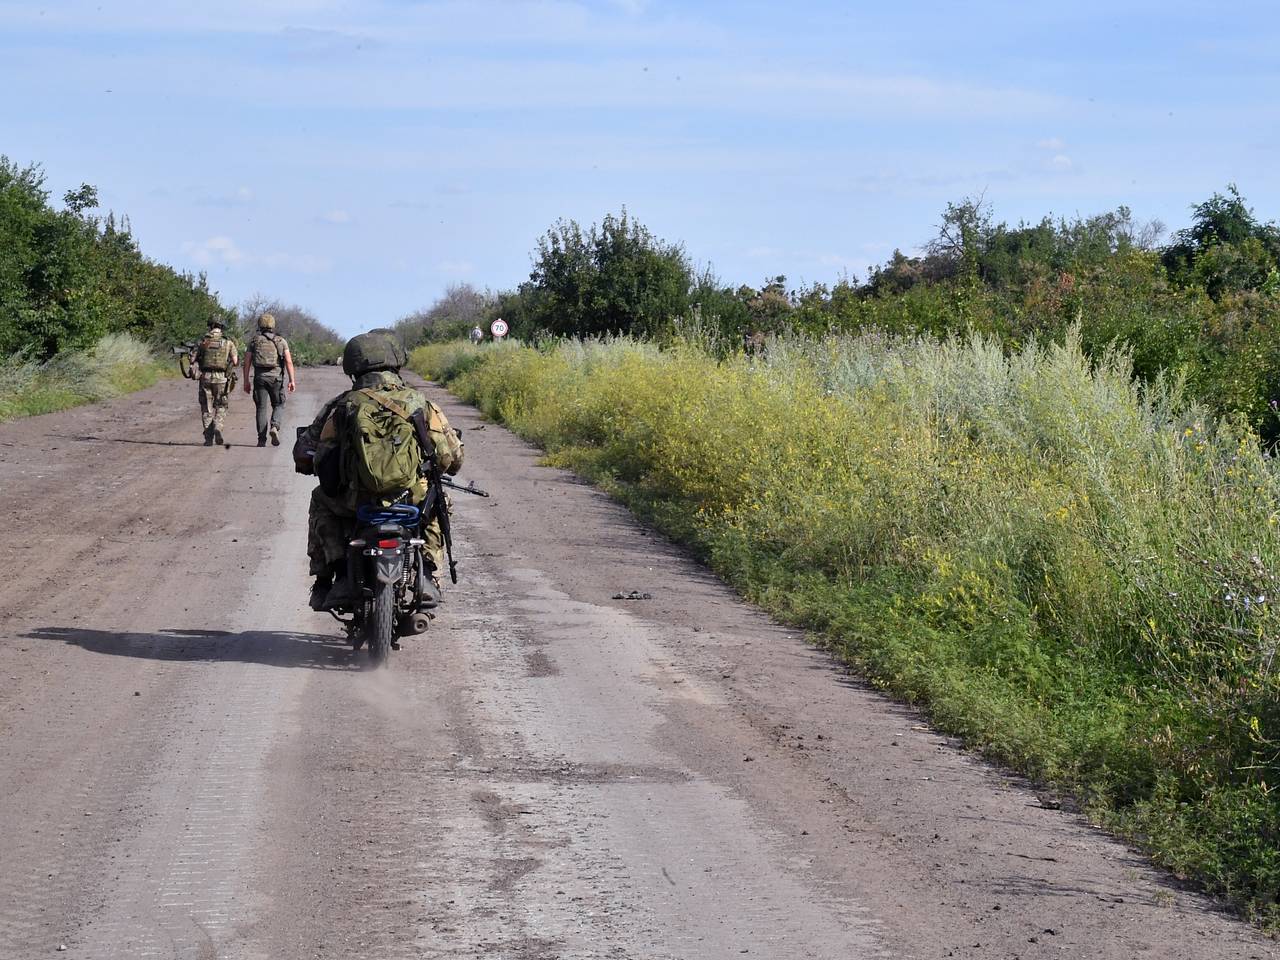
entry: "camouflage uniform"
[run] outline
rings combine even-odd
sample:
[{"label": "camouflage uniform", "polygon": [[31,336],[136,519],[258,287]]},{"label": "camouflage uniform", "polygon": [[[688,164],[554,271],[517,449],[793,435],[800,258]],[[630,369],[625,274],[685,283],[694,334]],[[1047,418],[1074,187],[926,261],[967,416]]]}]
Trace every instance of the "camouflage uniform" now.
[{"label": "camouflage uniform", "polygon": [[[363,501],[358,490],[350,488],[336,496],[327,495],[318,485],[311,496],[308,520],[308,552],[311,574],[318,577],[326,574],[335,564],[345,559],[357,506]],[[412,391],[412,400],[399,399],[410,413],[423,409],[437,464],[449,475],[456,474],[463,463],[463,446],[440,409],[418,391]],[[298,447],[315,451],[313,460],[318,461],[339,442],[332,416],[334,410],[349,394],[343,393],[326,404],[299,440]],[[384,370],[365,374],[354,381],[353,391],[365,389],[408,389],[398,373]],[[438,521],[433,520],[421,529],[427,552],[437,571],[445,569],[443,540]],[[427,482],[422,479],[412,501],[419,505],[426,499]]]},{"label": "camouflage uniform", "polygon": [[[237,368],[239,361],[234,340],[226,337],[219,328],[214,327],[190,350],[189,359],[194,369],[198,369],[198,398],[206,443],[220,442],[230,398],[229,373]],[[225,354],[225,362],[219,363],[219,357]]]}]

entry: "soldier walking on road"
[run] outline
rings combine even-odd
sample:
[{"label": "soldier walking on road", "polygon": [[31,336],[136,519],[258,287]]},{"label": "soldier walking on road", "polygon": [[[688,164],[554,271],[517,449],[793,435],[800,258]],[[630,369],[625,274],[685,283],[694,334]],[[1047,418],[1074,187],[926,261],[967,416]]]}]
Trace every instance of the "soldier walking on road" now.
[{"label": "soldier walking on road", "polygon": [[244,362],[244,389],[246,393],[252,392],[255,404],[258,446],[265,447],[269,433],[272,445],[278,446],[283,407],[286,400],[285,377],[287,373],[287,392],[292,393],[296,388],[296,376],[288,342],[275,333],[275,317],[270,313],[263,313],[258,322],[258,332],[247,344]]},{"label": "soldier walking on road", "polygon": [[189,352],[190,361],[198,371],[198,397],[204,431],[205,446],[221,445],[225,442],[222,433],[238,364],[238,355],[234,341],[224,335],[222,320],[214,316],[208,322],[208,333]]}]

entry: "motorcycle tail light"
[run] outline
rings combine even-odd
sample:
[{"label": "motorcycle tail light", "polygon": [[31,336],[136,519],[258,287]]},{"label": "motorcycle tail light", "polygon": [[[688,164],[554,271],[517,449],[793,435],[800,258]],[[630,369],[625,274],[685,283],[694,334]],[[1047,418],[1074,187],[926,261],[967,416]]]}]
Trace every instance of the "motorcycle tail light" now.
[{"label": "motorcycle tail light", "polygon": [[399,548],[401,542],[397,539],[387,539],[378,541],[378,547],[385,549],[394,549]]}]

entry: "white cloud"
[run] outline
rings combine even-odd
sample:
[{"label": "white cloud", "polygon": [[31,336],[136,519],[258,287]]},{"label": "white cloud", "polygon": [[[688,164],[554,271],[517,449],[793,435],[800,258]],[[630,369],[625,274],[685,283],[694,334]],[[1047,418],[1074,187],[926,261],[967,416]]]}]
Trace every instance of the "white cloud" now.
[{"label": "white cloud", "polygon": [[1052,157],[1049,163],[1050,168],[1056,171],[1063,172],[1070,171],[1074,166],[1071,158],[1064,154],[1059,153]]},{"label": "white cloud", "polygon": [[203,267],[218,265],[230,266],[243,263],[246,259],[245,254],[231,237],[223,236],[215,236],[202,241],[187,241],[182,244],[182,251],[193,261]]},{"label": "white cloud", "polygon": [[427,41],[444,46],[473,42],[479,36],[491,43],[604,43],[621,47],[647,41],[705,49],[710,39],[726,33],[719,23],[701,23],[678,14],[639,18],[650,6],[649,0],[609,0],[604,4],[590,4],[582,0],[441,0],[408,3],[403,0],[231,0],[197,4],[158,4],[151,0],[115,0],[109,5],[97,0],[65,0],[43,5],[0,0],[0,25],[47,31],[64,29],[103,34],[133,32],[145,34],[200,33],[278,38],[289,51],[328,57],[338,51]]},{"label": "white cloud", "polygon": [[341,209],[333,209],[321,215],[320,219],[327,224],[341,225],[352,223],[352,217],[348,211]]},{"label": "white cloud", "polygon": [[[1019,87],[958,82],[954,77],[871,72],[838,66],[816,67],[812,61],[783,56],[762,67],[732,56],[685,52],[656,37],[634,39],[614,56],[578,61],[533,51],[513,56],[458,51],[424,58],[412,39],[416,30],[391,38],[377,57],[356,57],[336,63],[322,58],[283,59],[227,54],[214,45],[200,51],[174,51],[156,45],[136,53],[124,69],[114,55],[98,50],[76,55],[79,76],[111,75],[115,99],[150,98],[155,76],[166,76],[171,97],[198,102],[209,96],[209,78],[233,74],[236,82],[219,90],[219,102],[253,109],[318,109],[487,111],[589,109],[714,109],[756,115],[773,112],[822,117],[1029,118],[1071,112],[1074,102],[1067,97]],[[24,69],[36,76],[38,51],[26,51]],[[578,34],[571,29],[548,41],[554,46]],[[79,91],[73,80],[54,77],[51,83]],[[583,42],[598,48],[597,32],[586,31]]]},{"label": "white cloud", "polygon": [[1039,140],[1035,144],[1040,149],[1058,152],[1062,151],[1066,146],[1065,141],[1058,137],[1052,137]]},{"label": "white cloud", "polygon": [[444,274],[459,276],[472,274],[475,270],[475,266],[471,261],[457,260],[448,260],[437,263],[435,266],[437,272]]},{"label": "white cloud", "polygon": [[300,254],[279,252],[262,255],[253,254],[243,249],[231,237],[220,235],[200,241],[184,241],[181,246],[182,252],[194,263],[201,267],[241,268],[255,266],[260,266],[307,274],[325,273],[333,268],[332,258],[308,254]]}]

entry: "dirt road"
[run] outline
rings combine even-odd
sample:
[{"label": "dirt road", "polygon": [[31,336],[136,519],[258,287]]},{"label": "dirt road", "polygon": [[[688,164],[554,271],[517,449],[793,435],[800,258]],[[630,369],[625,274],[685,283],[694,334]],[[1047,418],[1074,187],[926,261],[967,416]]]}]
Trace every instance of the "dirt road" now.
[{"label": "dirt road", "polygon": [[[461,580],[429,636],[408,642],[387,671],[371,672],[342,645],[337,624],[306,609],[305,514],[309,483],[293,473],[287,447],[256,449],[248,398],[237,396],[227,450],[201,447],[193,390],[173,382],[109,404],[0,426],[0,711],[0,958],[145,958],[740,958],[1280,957],[1278,946],[1169,883],[1133,854],[960,752],[905,711],[846,678],[794,632],[774,625],[592,488],[538,463],[531,448],[451,402],[447,413],[467,434],[467,476],[495,492],[494,499],[456,498]],[[287,421],[301,423],[344,382],[335,370],[305,370]]]}]

